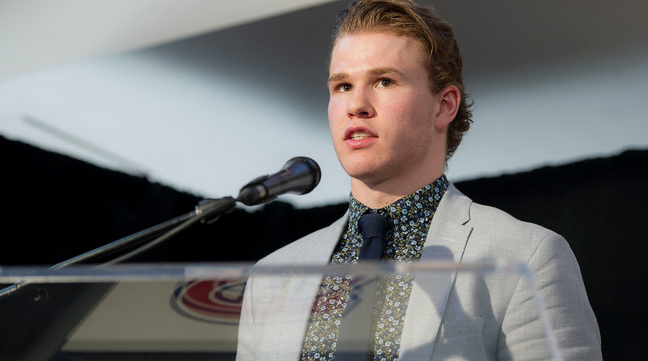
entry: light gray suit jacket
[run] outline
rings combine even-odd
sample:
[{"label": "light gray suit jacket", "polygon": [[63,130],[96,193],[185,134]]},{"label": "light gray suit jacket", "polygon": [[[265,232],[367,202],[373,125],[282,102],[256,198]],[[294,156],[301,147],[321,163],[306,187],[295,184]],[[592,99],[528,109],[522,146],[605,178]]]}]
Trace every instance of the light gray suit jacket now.
[{"label": "light gray suit jacket", "polygon": [[[516,273],[498,273],[479,276],[472,273],[461,272],[436,275],[416,274],[401,338],[400,360],[548,360],[550,356],[530,287],[526,280]],[[544,302],[564,360],[602,360],[598,327],[586,294],[578,264],[566,241],[555,233],[539,226],[519,221],[499,210],[474,203],[451,185],[444,196],[433,218],[421,258],[428,261],[479,262],[507,259],[523,262],[532,271]],[[313,302],[319,289],[322,276],[281,277],[271,276],[256,276],[249,279],[245,291],[239,334],[237,360],[298,360]],[[284,265],[289,264],[326,265],[346,225],[347,215],[330,226],[313,233],[278,250],[260,261],[259,265]]]}]

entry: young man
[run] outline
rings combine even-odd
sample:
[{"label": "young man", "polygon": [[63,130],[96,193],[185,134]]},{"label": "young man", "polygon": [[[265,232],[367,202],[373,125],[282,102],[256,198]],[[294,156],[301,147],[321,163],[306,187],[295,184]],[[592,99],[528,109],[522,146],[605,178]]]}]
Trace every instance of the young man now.
[{"label": "young man", "polygon": [[[452,155],[472,120],[461,76],[461,57],[451,27],[432,12],[407,0],[367,0],[354,3],[340,17],[329,64],[329,121],[334,146],[342,166],[352,179],[349,212],[334,224],[282,248],[260,261],[260,265],[292,264],[321,265],[329,263],[356,263],[363,255],[362,245],[369,242],[363,229],[363,214],[380,214],[387,220],[387,234],[379,254],[384,261],[410,262],[415,260],[465,262],[480,262],[502,259],[520,260],[534,273],[564,360],[601,360],[599,331],[574,257],[563,237],[538,226],[522,222],[498,210],[476,204],[459,192],[443,175],[447,159]],[[469,360],[550,359],[550,354],[529,285],[517,274],[498,274],[481,277],[466,273],[455,273],[441,277],[409,276],[386,277],[377,285],[368,360]],[[254,277],[247,282],[239,334],[238,360],[340,360],[342,316],[350,299],[351,279],[330,276],[285,278]]]}]

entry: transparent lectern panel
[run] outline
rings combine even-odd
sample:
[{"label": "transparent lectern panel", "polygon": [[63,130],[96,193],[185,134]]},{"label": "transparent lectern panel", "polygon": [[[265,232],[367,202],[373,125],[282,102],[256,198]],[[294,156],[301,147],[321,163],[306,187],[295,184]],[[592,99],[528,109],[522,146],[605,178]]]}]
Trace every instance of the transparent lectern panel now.
[{"label": "transparent lectern panel", "polygon": [[[450,359],[455,351],[467,360],[465,345],[458,343],[457,333],[483,332],[484,321],[469,316],[474,305],[462,304],[461,292],[485,293],[496,304],[498,295],[488,295],[490,285],[504,281],[517,282],[522,277],[528,284],[534,315],[528,316],[541,326],[539,341],[549,358],[560,359],[553,334],[545,317],[542,300],[535,291],[533,280],[522,265],[502,263],[463,264],[418,262],[409,264],[369,263],[354,265],[299,266],[279,265],[263,267],[250,264],[120,265],[105,267],[75,266],[57,270],[42,268],[0,267],[0,282],[4,289],[0,294],[0,360],[235,360],[238,343],[242,358],[252,354],[258,359],[297,359],[305,343],[317,350],[322,344],[305,338],[329,334],[318,327],[323,324],[340,326],[338,339],[332,341],[341,352],[383,352],[390,347],[376,347],[375,337],[377,333],[401,332],[401,355],[416,358],[429,352],[431,339],[436,339],[435,352],[445,352]],[[441,317],[451,311],[456,325],[441,324]],[[243,304],[243,293],[246,287],[251,297]],[[326,292],[320,287],[323,281],[329,284]],[[474,344],[475,338],[461,338]],[[461,284],[462,291],[455,290],[456,284]]]}]

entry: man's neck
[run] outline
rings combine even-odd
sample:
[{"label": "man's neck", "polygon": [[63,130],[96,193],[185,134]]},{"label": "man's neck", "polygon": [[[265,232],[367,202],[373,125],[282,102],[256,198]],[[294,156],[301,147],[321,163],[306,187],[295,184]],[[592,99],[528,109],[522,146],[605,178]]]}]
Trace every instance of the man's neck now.
[{"label": "man's neck", "polygon": [[443,175],[442,171],[426,176],[408,180],[392,179],[388,181],[377,183],[369,183],[355,178],[351,178],[351,192],[353,197],[371,209],[379,209],[393,203],[399,199],[404,197],[433,182]]}]

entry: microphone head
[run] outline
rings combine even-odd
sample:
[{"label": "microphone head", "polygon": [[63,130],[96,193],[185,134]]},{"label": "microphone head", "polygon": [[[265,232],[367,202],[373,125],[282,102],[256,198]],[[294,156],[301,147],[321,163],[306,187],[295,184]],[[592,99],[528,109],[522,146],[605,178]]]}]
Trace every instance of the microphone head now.
[{"label": "microphone head", "polygon": [[304,194],[311,192],[319,183],[321,178],[321,170],[318,164],[310,158],[306,157],[295,157],[286,162],[278,173],[268,176],[262,176],[246,184],[240,191],[237,200],[249,206],[265,203],[274,200],[280,195],[287,193]]},{"label": "microphone head", "polygon": [[296,179],[288,193],[292,193],[300,195],[306,194],[310,192],[319,184],[321,177],[321,170],[318,164],[311,158],[301,156],[299,157],[295,157],[286,162],[281,171],[288,171],[291,175],[296,175],[299,181]]}]

